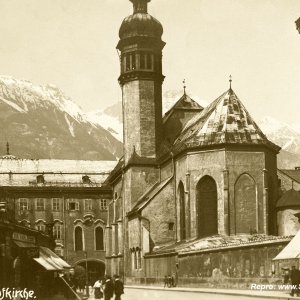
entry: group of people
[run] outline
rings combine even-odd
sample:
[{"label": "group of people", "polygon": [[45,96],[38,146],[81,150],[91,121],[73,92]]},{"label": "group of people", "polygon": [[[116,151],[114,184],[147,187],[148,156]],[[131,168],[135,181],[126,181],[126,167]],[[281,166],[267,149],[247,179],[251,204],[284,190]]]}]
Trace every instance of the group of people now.
[{"label": "group of people", "polygon": [[104,300],[111,300],[114,294],[115,296],[115,300],[121,300],[121,295],[124,294],[124,285],[122,281],[120,279],[118,275],[114,275],[114,280],[109,276],[104,277],[106,278],[100,278],[95,282],[94,287],[93,285],[94,291],[95,299],[100,299],[104,298]]},{"label": "group of people", "polygon": [[170,287],[174,287],[176,286],[175,281],[175,280],[174,276],[168,275],[168,276],[166,275],[164,279],[164,288],[167,287],[172,288]]}]

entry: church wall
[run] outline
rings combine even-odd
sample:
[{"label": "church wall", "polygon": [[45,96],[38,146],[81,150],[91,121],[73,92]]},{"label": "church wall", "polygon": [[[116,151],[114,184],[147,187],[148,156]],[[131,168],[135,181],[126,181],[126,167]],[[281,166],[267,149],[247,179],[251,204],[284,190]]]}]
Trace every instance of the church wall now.
[{"label": "church wall", "polygon": [[218,206],[218,230],[221,235],[224,231],[224,219],[223,196],[223,178],[222,180],[224,165],[224,151],[202,151],[204,152],[191,153],[187,156],[176,161],[176,187],[181,180],[184,184],[186,192],[186,197],[190,197],[190,238],[194,238],[197,237],[197,213],[196,188],[199,181],[202,178],[206,175],[211,176],[215,180],[217,188]]},{"label": "church wall", "polygon": [[174,182],[172,179],[163,189],[163,190],[152,199],[148,206],[143,210],[142,215],[144,217],[150,221],[150,247],[151,249],[155,246],[173,241],[175,241],[175,214],[174,191]]},{"label": "church wall", "polygon": [[173,164],[171,160],[169,162],[162,166],[161,167],[160,171],[161,181],[162,181],[167,178],[172,176],[173,174]]},{"label": "church wall", "polygon": [[235,190],[237,181],[242,174],[248,174],[254,181],[256,185],[256,199],[251,198],[247,199],[239,205],[245,205],[245,211],[249,201],[256,201],[257,210],[248,211],[256,221],[256,231],[259,233],[267,233],[267,224],[266,205],[267,199],[264,199],[264,178],[265,160],[265,156],[263,152],[230,151],[226,151],[226,164],[228,172],[229,182],[229,234],[236,234],[236,222],[242,222],[243,215],[235,215]]},{"label": "church wall", "polygon": [[134,166],[127,170],[124,176],[124,197],[126,212],[130,211],[141,196],[155,183],[159,180],[159,169],[154,167],[149,167],[139,166],[141,167]]},{"label": "church wall", "polygon": [[278,174],[277,165],[277,155],[270,151],[266,151],[265,153],[266,161],[266,167],[267,185],[268,191],[267,189],[268,197],[268,210],[267,210],[269,222],[268,223],[268,234],[277,235],[278,233],[277,227],[276,225],[277,223],[276,204],[280,196],[279,189],[280,187],[277,172]]}]

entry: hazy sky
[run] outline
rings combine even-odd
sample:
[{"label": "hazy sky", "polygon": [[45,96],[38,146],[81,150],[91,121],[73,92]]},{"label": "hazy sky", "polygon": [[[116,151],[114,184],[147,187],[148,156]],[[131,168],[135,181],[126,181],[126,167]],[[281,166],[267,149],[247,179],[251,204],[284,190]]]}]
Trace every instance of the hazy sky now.
[{"label": "hazy sky", "polygon": [[[166,78],[163,91],[182,89],[182,79],[186,78],[189,93],[211,102],[228,88],[228,76],[232,73],[234,90],[253,116],[258,118],[268,115],[290,123],[299,122],[300,112],[299,105],[300,97],[300,36],[296,30],[294,21],[300,17],[300,0],[152,0],[149,5],[149,12],[162,22],[164,29],[163,39],[167,44],[164,50],[163,67]],[[39,84],[53,83],[74,99],[85,111],[101,109],[119,100],[121,95],[117,80],[119,73],[119,63],[116,49],[119,27],[123,18],[132,13],[132,4],[127,0],[0,0],[1,13],[0,24],[0,74],[13,76],[17,78],[27,79]]]}]

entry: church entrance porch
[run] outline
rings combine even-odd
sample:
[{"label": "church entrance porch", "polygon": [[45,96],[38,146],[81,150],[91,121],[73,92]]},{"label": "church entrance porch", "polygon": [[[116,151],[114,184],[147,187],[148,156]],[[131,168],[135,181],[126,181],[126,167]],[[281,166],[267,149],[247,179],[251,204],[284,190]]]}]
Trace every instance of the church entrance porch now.
[{"label": "church entrance porch", "polygon": [[84,274],[86,280],[86,275],[88,280],[89,285],[93,285],[95,281],[102,277],[104,277],[105,273],[105,263],[99,260],[91,259],[86,259],[88,260],[83,260],[76,263],[75,264],[75,269],[76,267],[77,266],[81,266],[84,270]]}]

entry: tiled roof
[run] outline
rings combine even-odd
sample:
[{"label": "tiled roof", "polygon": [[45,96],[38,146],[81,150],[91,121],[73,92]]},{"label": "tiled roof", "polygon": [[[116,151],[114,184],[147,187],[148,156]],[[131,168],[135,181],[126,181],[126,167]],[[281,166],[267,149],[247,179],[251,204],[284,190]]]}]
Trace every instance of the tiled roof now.
[{"label": "tiled roof", "polygon": [[171,177],[169,177],[160,182],[158,182],[151,187],[141,196],[136,204],[133,208],[128,214],[129,215],[131,215],[141,210],[158,194],[170,181],[173,177],[172,175]]},{"label": "tiled roof", "polygon": [[229,89],[197,115],[187,122],[182,132],[174,143],[176,147],[188,147],[203,146],[221,144],[261,144],[269,146],[276,151],[281,150],[278,146],[269,141],[254,121],[246,109],[232,89]]},{"label": "tiled roof", "polygon": [[290,169],[279,169],[279,172],[283,173],[283,174],[288,176],[292,180],[297,182],[300,183],[300,170]]},{"label": "tiled roof", "polygon": [[178,100],[168,112],[166,112],[163,118],[163,122],[165,123],[176,110],[180,110],[199,111],[203,110],[203,107],[198,104],[197,102],[192,99],[185,93],[184,93],[182,97]]},{"label": "tiled roof", "polygon": [[300,194],[299,192],[294,190],[295,189],[291,189],[287,191],[286,191],[278,201],[276,205],[278,209],[279,208],[286,207],[291,207],[300,206]]},{"label": "tiled roof", "polygon": [[[94,187],[101,186],[117,162],[115,161],[94,161],[72,160],[62,160],[40,159],[36,160],[24,159],[12,159],[4,157],[0,159],[0,176],[1,186],[26,186],[35,186],[52,187],[56,186],[79,187]],[[37,183],[37,175],[44,175],[44,183],[41,184]],[[89,183],[83,183],[83,176],[89,176]]]}]

